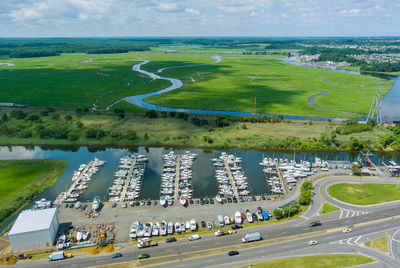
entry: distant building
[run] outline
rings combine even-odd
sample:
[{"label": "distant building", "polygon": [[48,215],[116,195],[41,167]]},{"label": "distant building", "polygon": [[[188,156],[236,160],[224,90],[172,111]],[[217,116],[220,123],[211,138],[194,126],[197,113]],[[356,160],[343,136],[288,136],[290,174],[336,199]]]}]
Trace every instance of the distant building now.
[{"label": "distant building", "polygon": [[352,164],[350,161],[349,161],[327,160],[329,170],[330,169],[346,169],[351,168]]},{"label": "distant building", "polygon": [[57,208],[49,208],[51,209],[33,210],[25,210],[20,213],[9,233],[9,238],[13,251],[46,247],[52,246],[57,234],[59,226],[59,223],[57,215]]}]

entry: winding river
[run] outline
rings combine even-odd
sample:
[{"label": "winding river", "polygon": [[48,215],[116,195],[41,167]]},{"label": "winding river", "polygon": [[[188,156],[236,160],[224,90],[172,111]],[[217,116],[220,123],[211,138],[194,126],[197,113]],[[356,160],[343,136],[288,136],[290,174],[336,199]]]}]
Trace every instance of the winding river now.
[{"label": "winding river", "polygon": [[[193,67],[212,64],[216,64],[222,61],[221,56],[212,56],[215,60],[214,62],[207,64],[201,64],[169,67],[161,68],[155,73],[149,72],[141,69],[141,67],[150,61],[143,61],[133,66],[132,70],[140,73],[154,80],[157,79],[169,80],[171,84],[169,87],[153,92],[145,94],[132,96],[116,101],[107,107],[106,110],[110,110],[110,107],[123,100],[124,100],[132,104],[145,109],[169,112],[183,112],[193,114],[207,114],[218,115],[241,116],[254,116],[254,113],[234,111],[218,110],[191,109],[187,108],[176,108],[160,106],[146,102],[145,99],[152,96],[158,95],[178,89],[182,87],[184,83],[180,80],[175,78],[162,77],[156,73],[162,73],[166,69]],[[386,94],[382,102],[382,107],[383,117],[387,120],[399,120],[400,116],[400,94],[400,77],[391,77],[390,79],[395,83],[388,94]],[[343,121],[349,119],[340,117],[333,118],[323,117],[308,117],[302,116],[284,115],[282,118],[294,120],[307,120],[305,119],[324,121],[330,120],[337,121]],[[309,104],[320,109],[335,111],[346,112],[341,110],[322,107],[313,103],[316,97],[328,94],[327,90],[322,92],[309,98]],[[316,66],[308,65],[293,61],[288,58],[280,59],[288,63],[311,68],[322,68]],[[359,71],[339,69],[329,69],[329,70],[361,75]],[[274,114],[260,113],[256,113],[256,116],[278,116]],[[366,119],[362,118],[356,118],[360,121]],[[355,113],[358,115],[365,116],[365,114]],[[331,82],[326,82],[332,85],[335,85]],[[95,103],[94,108],[95,110],[97,108]]]}]

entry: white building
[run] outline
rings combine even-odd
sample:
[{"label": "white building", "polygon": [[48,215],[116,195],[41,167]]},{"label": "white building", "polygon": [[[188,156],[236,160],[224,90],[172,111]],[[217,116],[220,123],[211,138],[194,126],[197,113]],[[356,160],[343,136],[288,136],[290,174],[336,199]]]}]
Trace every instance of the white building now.
[{"label": "white building", "polygon": [[9,233],[9,239],[13,250],[22,250],[52,246],[58,231],[59,225],[57,214],[57,208],[49,208],[51,209],[35,210],[25,210],[20,213]]}]

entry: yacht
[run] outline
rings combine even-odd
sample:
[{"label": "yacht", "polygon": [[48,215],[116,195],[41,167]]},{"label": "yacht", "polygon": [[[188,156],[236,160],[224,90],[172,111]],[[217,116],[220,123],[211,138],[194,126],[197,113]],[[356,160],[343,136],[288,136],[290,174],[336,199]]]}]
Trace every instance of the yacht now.
[{"label": "yacht", "polygon": [[93,200],[92,207],[93,210],[97,211],[97,210],[100,206],[100,198],[97,196],[95,196]]},{"label": "yacht", "polygon": [[166,202],[166,200],[165,196],[160,196],[160,204],[163,206],[165,206]]},{"label": "yacht", "polygon": [[197,224],[195,220],[193,219],[191,219],[190,224],[190,229],[191,231],[195,231],[197,228]]},{"label": "yacht", "polygon": [[185,206],[187,202],[185,197],[183,196],[181,196],[180,199],[180,203],[184,206]]},{"label": "yacht", "polygon": [[241,224],[242,222],[241,213],[238,211],[236,211],[235,214],[235,223],[237,224]]},{"label": "yacht", "polygon": [[168,221],[167,232],[169,235],[172,234],[173,234],[173,223],[170,221],[169,223]]}]

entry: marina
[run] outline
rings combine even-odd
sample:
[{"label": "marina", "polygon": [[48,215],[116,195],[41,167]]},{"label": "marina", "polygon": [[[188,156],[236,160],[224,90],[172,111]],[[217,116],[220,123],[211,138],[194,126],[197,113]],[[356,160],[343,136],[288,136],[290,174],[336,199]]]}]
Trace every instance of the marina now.
[{"label": "marina", "polygon": [[[207,198],[214,198],[218,195],[224,197],[221,186],[225,182],[230,185],[230,180],[224,166],[215,166],[213,160],[222,155],[222,151],[206,151],[199,149],[178,149],[150,147],[140,147],[129,150],[125,149],[108,148],[100,150],[86,147],[66,149],[41,149],[37,147],[27,148],[20,146],[13,147],[0,147],[0,158],[5,159],[43,158],[54,159],[65,159],[70,163],[65,171],[51,188],[47,189],[36,198],[38,199],[55,200],[63,192],[72,191],[79,181],[72,181],[73,173],[78,170],[83,163],[88,163],[96,157],[108,163],[101,167],[91,181],[78,197],[76,201],[91,203],[96,195],[103,201],[109,200],[109,188],[114,186],[115,172],[120,170],[120,160],[133,154],[141,155],[148,159],[145,165],[145,171],[137,173],[140,182],[140,192],[131,192],[136,195],[136,200],[160,200],[160,196],[169,196],[179,203],[179,193],[175,196],[175,180],[170,184],[170,188],[164,188],[169,192],[161,193],[162,185],[168,186],[165,182],[167,173],[174,173],[172,179],[176,179],[176,165],[172,167],[164,166],[163,155],[170,154],[170,156],[184,155],[187,150],[197,155],[191,168],[192,176],[190,180],[192,193],[192,199]],[[234,149],[226,152],[227,155],[233,155],[242,159],[240,166],[247,180],[249,196],[273,195],[272,188],[267,179],[278,175],[265,173],[268,168],[276,170],[276,167],[263,167],[258,164],[265,158],[278,159],[291,161],[295,159],[296,164],[306,160],[313,163],[312,169],[316,168],[318,162],[331,161],[347,161],[351,163],[358,159],[358,152],[353,153],[343,152],[336,153],[324,152],[296,152],[296,156],[291,152],[281,152],[277,151],[265,152]],[[374,154],[371,158],[373,162],[383,166],[383,163],[390,165],[390,160],[399,163],[400,158],[398,152]],[[235,191],[225,192],[233,197]],[[176,158],[169,161],[170,165],[176,162]],[[216,172],[220,173],[220,181],[217,180]],[[125,194],[130,194],[130,190],[129,185]],[[282,169],[282,175],[289,172]],[[288,182],[294,180],[287,176]],[[139,162],[134,165],[138,166]]]},{"label": "marina", "polygon": [[88,185],[92,179],[93,175],[97,173],[99,168],[105,164],[105,161],[100,160],[96,158],[87,164],[81,164],[78,170],[73,173],[72,179],[73,183],[67,191],[60,193],[57,197],[54,202],[56,204],[76,202],[82,194],[84,190],[88,188]]}]

